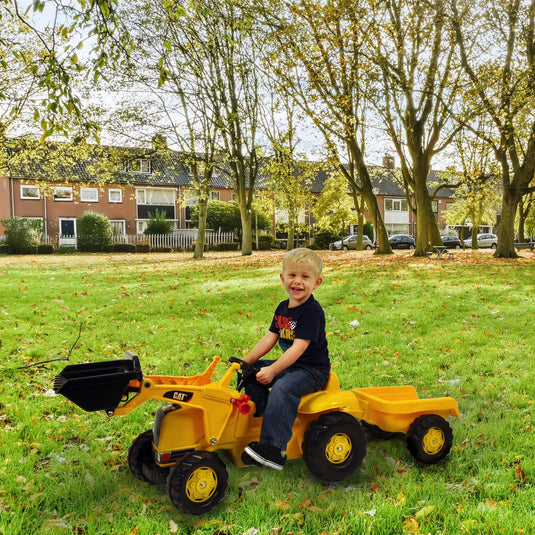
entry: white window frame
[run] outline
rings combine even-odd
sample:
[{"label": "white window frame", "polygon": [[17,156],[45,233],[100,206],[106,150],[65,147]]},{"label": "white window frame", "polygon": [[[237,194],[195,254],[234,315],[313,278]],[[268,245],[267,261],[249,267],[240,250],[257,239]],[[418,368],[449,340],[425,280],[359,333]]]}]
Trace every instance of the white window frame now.
[{"label": "white window frame", "polygon": [[[20,187],[20,193],[21,199],[28,200],[38,200],[41,198],[40,195],[40,191],[39,187],[35,185],[21,184]],[[31,191],[36,192],[36,195],[28,194]]]},{"label": "white window frame", "polygon": [[142,205],[148,204],[146,202],[146,189],[144,188],[137,188],[136,191],[136,200],[137,204]]},{"label": "white window frame", "polygon": [[[406,199],[392,198],[385,198],[384,202],[385,204],[385,211],[405,212],[409,212],[408,204]],[[387,206],[389,203],[390,207]]]},{"label": "white window frame", "polygon": [[220,191],[215,191],[213,190],[209,192],[209,200],[213,200],[220,201]]},{"label": "white window frame", "polygon": [[136,233],[139,234],[144,234],[145,229],[146,229],[148,224],[148,220],[137,220],[136,223]]},{"label": "white window frame", "polygon": [[[167,187],[165,188],[160,188],[149,187],[145,188],[136,188],[136,201],[138,205],[159,205],[172,206],[176,205],[177,193],[175,189]],[[148,197],[150,201],[152,191],[153,192],[162,192],[160,191],[170,192],[173,198],[171,202],[163,203],[156,203],[148,202],[147,199]]]},{"label": "white window frame", "polygon": [[[126,234],[126,221],[123,219],[113,219],[115,220],[110,220],[111,228],[112,226],[112,231],[114,235],[121,235]],[[115,230],[119,228],[117,227],[121,227],[122,228],[117,231]]]},{"label": "white window frame", "polygon": [[[110,188],[108,191],[108,199],[109,203],[116,204],[122,203],[123,201],[123,193],[122,189],[114,188]],[[114,195],[118,197],[118,199],[114,199]]]},{"label": "white window frame", "polygon": [[98,203],[99,201],[98,188],[91,188],[81,187],[80,190],[80,201],[83,202],[94,203]]},{"label": "white window frame", "polygon": [[69,202],[73,201],[73,188],[69,186],[59,186],[54,189],[54,201],[65,202]]},{"label": "white window frame", "polygon": [[151,174],[152,170],[151,169],[151,160],[146,158],[137,158],[139,159],[130,160],[127,164],[127,170],[131,172],[143,174]]}]

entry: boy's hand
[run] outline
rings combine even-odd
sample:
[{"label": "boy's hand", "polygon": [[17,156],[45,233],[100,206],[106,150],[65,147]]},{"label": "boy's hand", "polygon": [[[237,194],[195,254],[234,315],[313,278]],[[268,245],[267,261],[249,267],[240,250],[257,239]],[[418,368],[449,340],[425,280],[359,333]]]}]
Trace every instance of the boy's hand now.
[{"label": "boy's hand", "polygon": [[256,378],[258,382],[264,385],[266,385],[270,384],[273,380],[276,374],[271,368],[273,367],[269,366],[268,366],[263,368],[256,374]]}]

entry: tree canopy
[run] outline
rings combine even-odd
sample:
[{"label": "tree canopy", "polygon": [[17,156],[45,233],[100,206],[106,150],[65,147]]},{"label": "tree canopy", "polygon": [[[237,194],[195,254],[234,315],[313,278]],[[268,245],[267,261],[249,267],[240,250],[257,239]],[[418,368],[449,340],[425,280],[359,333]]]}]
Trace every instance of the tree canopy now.
[{"label": "tree canopy", "polygon": [[[404,187],[413,200],[417,223],[417,255],[423,255],[430,244],[439,244],[440,237],[432,206],[436,190],[429,188],[428,177],[434,161],[462,131],[481,139],[481,152],[491,154],[498,167],[502,192],[497,256],[514,258],[514,233],[518,210],[535,190],[535,0],[439,0],[431,3],[414,0],[360,0],[356,1],[276,0],[243,3],[238,0],[155,2],[137,0],[126,8],[116,0],[37,0],[24,11],[19,0],[4,0],[0,5],[0,145],[5,149],[5,136],[20,131],[21,125],[37,126],[46,136],[90,134],[97,137],[109,127],[87,111],[79,84],[108,81],[108,90],[120,78],[131,82],[116,89],[129,92],[129,108],[121,117],[150,105],[158,129],[166,125],[191,156],[200,205],[207,202],[210,177],[225,156],[217,172],[229,174],[240,210],[243,255],[252,252],[251,209],[264,154],[278,155],[281,166],[295,165],[297,148],[272,135],[275,130],[295,134],[297,124],[280,113],[261,116],[268,101],[279,101],[301,110],[295,119],[309,121],[322,140],[322,159],[337,166],[346,179],[358,214],[366,207],[377,224],[380,253],[390,250],[372,185],[368,161],[372,140],[383,135],[398,155]],[[128,120],[114,123],[125,130]],[[490,128],[479,128],[483,119]]]}]

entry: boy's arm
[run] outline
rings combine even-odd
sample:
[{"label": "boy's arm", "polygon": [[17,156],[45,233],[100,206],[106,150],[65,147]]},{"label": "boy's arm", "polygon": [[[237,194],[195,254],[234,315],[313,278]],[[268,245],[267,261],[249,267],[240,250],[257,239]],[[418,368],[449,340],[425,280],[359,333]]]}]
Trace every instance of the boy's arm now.
[{"label": "boy's arm", "polygon": [[278,339],[278,335],[272,331],[268,331],[264,337],[258,341],[254,347],[244,359],[244,360],[250,364],[253,364],[263,356],[269,352],[275,345]]},{"label": "boy's arm", "polygon": [[257,373],[256,378],[261,384],[269,384],[277,374],[278,374],[298,360],[298,359],[304,352],[310,343],[310,340],[300,339],[295,339],[291,347],[287,349],[279,359],[269,366],[263,368]]}]

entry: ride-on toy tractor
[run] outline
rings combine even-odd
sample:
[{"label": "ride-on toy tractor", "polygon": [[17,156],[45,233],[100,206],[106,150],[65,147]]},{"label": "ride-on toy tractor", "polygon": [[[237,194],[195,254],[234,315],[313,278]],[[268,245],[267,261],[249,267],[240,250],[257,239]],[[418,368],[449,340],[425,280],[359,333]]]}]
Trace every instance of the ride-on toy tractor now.
[{"label": "ride-on toy tractor", "polygon": [[[150,484],[165,484],[170,501],[181,512],[198,515],[208,512],[221,501],[228,485],[228,472],[218,454],[223,454],[236,466],[244,466],[241,457],[246,444],[259,439],[262,417],[255,415],[254,403],[240,391],[246,382],[255,378],[257,368],[237,358],[230,357],[231,365],[218,382],[211,379],[220,359],[216,357],[202,374],[189,377],[157,376],[143,376],[138,357],[127,350],[124,359],[66,366],[54,381],[54,389],[86,411],[104,410],[108,416],[124,415],[150,399],[167,402],[157,410],[152,428],[141,433],[129,447],[127,459],[129,468],[135,477]],[[446,420],[448,416],[460,417],[456,401],[451,398],[419,399],[414,388],[410,386],[363,388],[341,391],[336,374],[332,373],[324,390],[302,397],[286,454],[288,459],[302,458],[312,474],[322,481],[332,482],[346,479],[360,467],[366,452],[366,433],[381,439],[397,432],[405,433],[409,452],[420,462],[430,464],[438,462],[449,453],[452,443],[452,430]],[[236,375],[236,389],[229,386]]]}]

